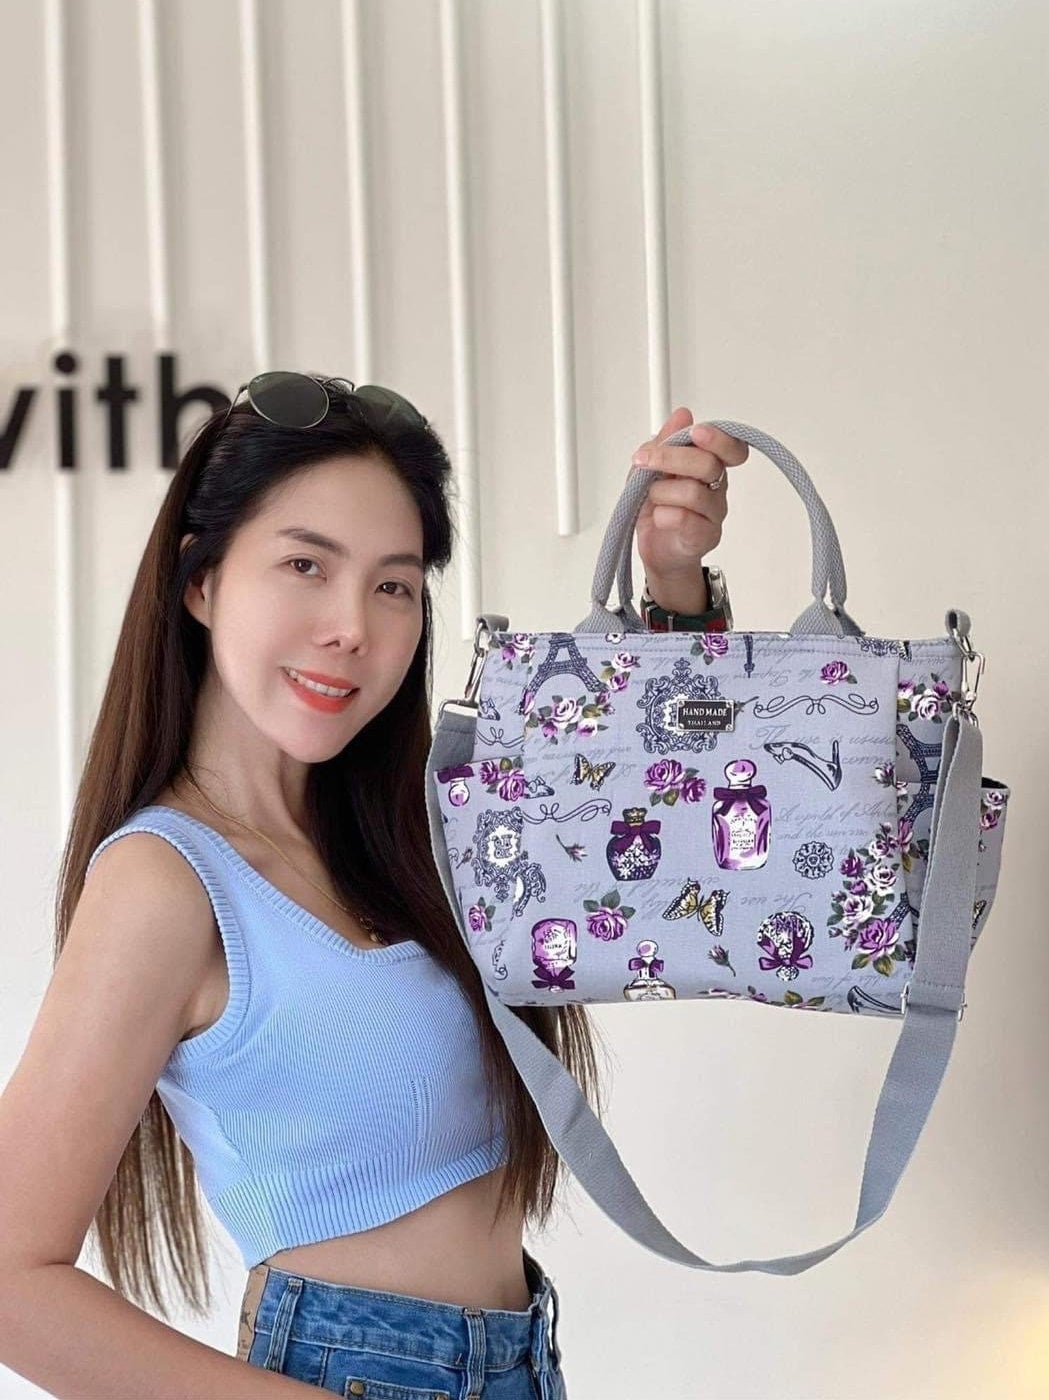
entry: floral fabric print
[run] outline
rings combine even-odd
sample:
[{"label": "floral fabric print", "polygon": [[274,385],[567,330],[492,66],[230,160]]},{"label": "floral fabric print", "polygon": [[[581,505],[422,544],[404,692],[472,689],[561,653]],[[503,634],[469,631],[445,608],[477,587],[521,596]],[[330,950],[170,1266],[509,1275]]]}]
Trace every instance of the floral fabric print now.
[{"label": "floral fabric print", "polygon": [[[748,999],[793,1009],[900,1014],[900,994],[913,968],[944,722],[960,692],[960,656],[949,638],[910,642],[862,637],[784,637],[777,633],[665,634],[497,633],[485,664],[471,760],[434,775],[454,883],[471,949],[489,989],[512,1005],[697,997]],[[981,802],[971,945],[976,943],[995,893],[1009,789],[985,778]]]}]

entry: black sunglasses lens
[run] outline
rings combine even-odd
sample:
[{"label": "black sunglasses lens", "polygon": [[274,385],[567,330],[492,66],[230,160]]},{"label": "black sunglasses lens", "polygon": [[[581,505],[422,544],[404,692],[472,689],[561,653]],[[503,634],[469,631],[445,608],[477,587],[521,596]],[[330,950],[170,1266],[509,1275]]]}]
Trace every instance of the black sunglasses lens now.
[{"label": "black sunglasses lens", "polygon": [[356,396],[366,401],[375,414],[380,426],[399,418],[415,425],[424,425],[426,420],[410,402],[394,391],[379,385],[363,385],[356,389]]},{"label": "black sunglasses lens", "polygon": [[248,395],[254,407],[262,416],[279,425],[289,427],[309,427],[321,422],[329,409],[328,393],[318,381],[307,375],[298,372],[274,371],[260,374],[251,380],[248,386]]}]

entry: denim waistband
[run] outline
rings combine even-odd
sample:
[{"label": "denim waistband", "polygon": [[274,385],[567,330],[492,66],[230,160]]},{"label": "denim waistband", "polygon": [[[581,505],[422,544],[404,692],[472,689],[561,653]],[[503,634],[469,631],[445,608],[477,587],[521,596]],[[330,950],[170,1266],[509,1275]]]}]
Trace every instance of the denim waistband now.
[{"label": "denim waistband", "polygon": [[549,1358],[557,1368],[561,1363],[557,1335],[559,1304],[557,1291],[536,1258],[522,1249],[525,1275],[533,1294],[527,1310],[475,1308],[315,1279],[266,1265],[265,1284],[255,1313],[254,1330],[320,1345],[382,1349],[389,1345],[393,1329],[401,1354],[465,1367],[479,1383],[486,1367],[501,1368],[531,1361],[537,1374],[545,1373]]}]

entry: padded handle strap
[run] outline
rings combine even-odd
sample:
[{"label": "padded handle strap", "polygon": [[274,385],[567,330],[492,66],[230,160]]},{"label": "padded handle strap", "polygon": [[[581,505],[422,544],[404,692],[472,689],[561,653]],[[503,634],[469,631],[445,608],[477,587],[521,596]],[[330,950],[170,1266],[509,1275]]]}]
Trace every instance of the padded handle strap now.
[{"label": "padded handle strap", "polygon": [[[803,500],[809,515],[812,546],[812,603],[793,623],[790,634],[810,633],[861,635],[861,630],[844,609],[848,588],[840,545],[832,519],[805,468],[783,444],[757,428],[727,420],[712,420],[713,426],[759,449],[780,469]],[[642,631],[645,625],[633,605],[632,546],[634,529],[652,480],[664,474],[637,467],[630,473],[609,521],[596,564],[591,591],[593,606],[591,613],[573,629],[579,632],[602,632],[610,630]],[[663,445],[684,445],[690,442],[690,427],[684,427],[666,438]],[[619,597],[618,611],[607,608],[614,576]],[[829,588],[832,606],[828,607],[824,600]]]}]

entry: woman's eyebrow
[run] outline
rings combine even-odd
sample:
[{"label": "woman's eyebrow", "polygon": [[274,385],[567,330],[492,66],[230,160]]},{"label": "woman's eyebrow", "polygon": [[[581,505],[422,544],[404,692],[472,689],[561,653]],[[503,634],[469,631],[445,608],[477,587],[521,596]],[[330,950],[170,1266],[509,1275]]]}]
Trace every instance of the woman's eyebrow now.
[{"label": "woman's eyebrow", "polygon": [[[323,534],[306,527],[289,527],[277,531],[276,535],[289,537],[317,548],[325,550],[340,558],[350,558],[350,552],[345,545]],[[384,567],[401,564],[413,565],[421,571],[425,570],[424,562],[420,556],[412,552],[399,552],[385,555],[377,562]]]}]

